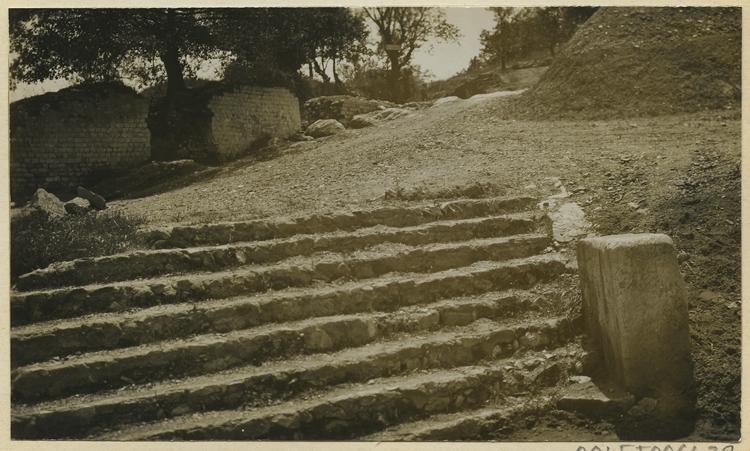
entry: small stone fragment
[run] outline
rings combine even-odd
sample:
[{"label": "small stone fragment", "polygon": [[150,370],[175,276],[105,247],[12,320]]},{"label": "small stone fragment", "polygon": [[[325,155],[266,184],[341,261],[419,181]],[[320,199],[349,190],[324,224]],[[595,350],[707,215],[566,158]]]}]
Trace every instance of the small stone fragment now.
[{"label": "small stone fragment", "polygon": [[91,206],[89,201],[80,197],[77,197],[64,204],[64,207],[67,213],[73,215],[81,215],[86,213],[90,210]]},{"label": "small stone fragment", "polygon": [[539,360],[535,359],[531,359],[524,362],[524,366],[528,369],[533,369],[537,367],[540,363]]},{"label": "small stone fragment", "polygon": [[106,209],[106,202],[104,198],[84,188],[79,186],[77,189],[78,196],[89,201],[92,207],[101,210]]},{"label": "small stone fragment", "polygon": [[586,383],[591,381],[591,377],[585,376],[580,375],[578,376],[572,376],[568,379],[572,382],[580,384]]},{"label": "small stone fragment", "polygon": [[376,125],[376,121],[372,118],[366,115],[355,115],[349,123],[349,128],[354,129],[359,129]]}]

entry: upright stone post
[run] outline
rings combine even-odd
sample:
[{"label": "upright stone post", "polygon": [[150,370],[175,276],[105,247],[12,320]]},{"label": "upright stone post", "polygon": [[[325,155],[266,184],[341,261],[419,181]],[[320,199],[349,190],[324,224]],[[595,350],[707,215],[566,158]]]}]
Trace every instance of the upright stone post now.
[{"label": "upright stone post", "polygon": [[631,234],[585,239],[578,243],[577,253],[583,296],[583,312],[591,339],[600,346],[607,369],[614,382],[634,395],[637,400],[647,397],[657,399],[656,415],[663,418],[690,418],[695,410],[695,387],[690,347],[687,298],[676,255],[676,250],[670,238],[662,234]]}]

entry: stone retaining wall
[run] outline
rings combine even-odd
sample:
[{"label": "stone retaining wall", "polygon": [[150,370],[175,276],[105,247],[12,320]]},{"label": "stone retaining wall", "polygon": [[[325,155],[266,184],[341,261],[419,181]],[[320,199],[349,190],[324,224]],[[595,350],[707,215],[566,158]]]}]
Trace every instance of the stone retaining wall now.
[{"label": "stone retaining wall", "polygon": [[146,122],[149,103],[134,91],[122,85],[110,84],[98,84],[87,86],[80,86],[17,101],[10,105],[10,169],[11,197],[15,199],[27,197],[40,187],[56,184],[71,188],[89,183],[97,173],[120,171],[136,166],[148,160],[150,155],[150,135]]},{"label": "stone retaining wall", "polygon": [[282,88],[269,88],[242,86],[213,96],[208,102],[208,107],[213,114],[211,129],[216,150],[222,159],[233,159],[241,155],[254,141],[263,136],[286,138],[298,132],[301,126],[299,103],[297,98],[289,90]]},{"label": "stone retaining wall", "polygon": [[243,156],[259,138],[286,138],[300,131],[301,127],[299,102],[293,93],[284,88],[231,85],[220,82],[210,82],[198,88],[194,88],[176,98],[173,104],[162,102],[152,105],[149,118],[149,125],[152,135],[152,156],[154,160],[169,161],[187,159],[209,164],[230,161]]}]

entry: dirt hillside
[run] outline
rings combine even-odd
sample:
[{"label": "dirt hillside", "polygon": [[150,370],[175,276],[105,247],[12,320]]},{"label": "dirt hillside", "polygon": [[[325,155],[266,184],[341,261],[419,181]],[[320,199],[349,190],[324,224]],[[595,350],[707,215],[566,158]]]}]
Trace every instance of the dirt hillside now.
[{"label": "dirt hillside", "polygon": [[520,98],[513,108],[514,113],[538,117],[555,117],[606,118],[661,115],[733,107],[739,104],[741,96],[741,8],[679,8],[675,7],[643,8],[605,7],[596,12],[565,46],[535,88]]}]

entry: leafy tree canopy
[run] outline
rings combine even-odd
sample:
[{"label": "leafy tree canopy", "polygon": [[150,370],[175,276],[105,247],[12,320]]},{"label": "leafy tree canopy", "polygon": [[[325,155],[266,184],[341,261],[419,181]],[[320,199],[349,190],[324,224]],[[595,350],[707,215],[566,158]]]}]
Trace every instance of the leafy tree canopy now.
[{"label": "leafy tree canopy", "polygon": [[209,59],[218,58],[226,64],[242,64],[261,62],[291,74],[318,58],[322,61],[357,58],[367,34],[362,18],[345,8],[196,8],[90,9],[10,9],[10,20],[11,82],[38,82],[50,79],[66,79],[77,83],[129,79],[148,84],[167,79],[167,98],[185,90],[184,78],[193,76],[201,63]]},{"label": "leafy tree canopy", "polygon": [[[344,60],[355,61],[367,51],[365,45],[368,33],[363,18],[348,8],[244,8],[232,10],[223,29],[224,39],[235,58],[234,66],[252,66],[256,63],[261,62],[274,65],[280,70],[289,73],[297,72],[303,65],[308,64],[326,81],[330,78],[325,71],[329,61],[334,62]],[[334,77],[338,78],[334,69]]]},{"label": "leafy tree canopy", "polygon": [[499,61],[504,69],[509,59],[525,57],[538,50],[546,50],[554,57],[555,51],[558,46],[572,37],[579,25],[586,21],[598,9],[594,7],[532,7],[528,8],[494,7],[489,9],[494,12],[496,24],[492,31],[484,30],[481,35],[481,39],[483,46],[481,57],[486,61]]},{"label": "leafy tree canopy", "polygon": [[215,18],[211,10],[194,9],[21,9],[10,11],[10,50],[15,56],[10,68],[11,79],[15,81],[36,82],[51,79],[66,79],[76,82],[106,81],[124,78],[134,78],[143,83],[148,83],[167,75],[171,92],[184,89],[184,76],[193,72],[199,62],[211,56],[218,48],[211,29]]},{"label": "leafy tree canopy", "polygon": [[391,64],[390,79],[393,100],[400,101],[401,97],[398,90],[401,68],[409,65],[415,50],[424,46],[430,38],[435,38],[439,41],[454,41],[460,36],[459,31],[455,26],[446,22],[443,11],[437,8],[423,7],[370,7],[364,9],[365,14],[377,27],[380,38],[379,50],[385,52]]}]

